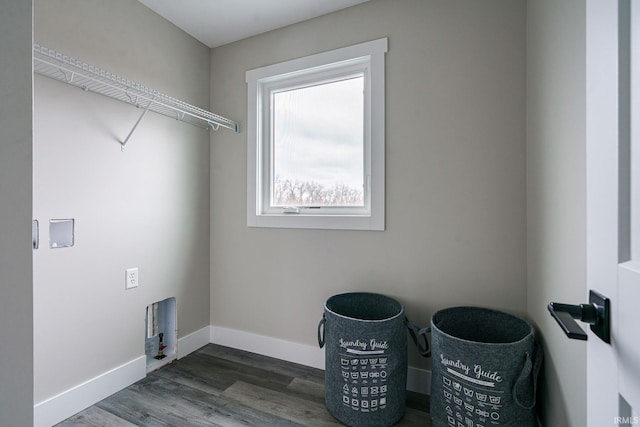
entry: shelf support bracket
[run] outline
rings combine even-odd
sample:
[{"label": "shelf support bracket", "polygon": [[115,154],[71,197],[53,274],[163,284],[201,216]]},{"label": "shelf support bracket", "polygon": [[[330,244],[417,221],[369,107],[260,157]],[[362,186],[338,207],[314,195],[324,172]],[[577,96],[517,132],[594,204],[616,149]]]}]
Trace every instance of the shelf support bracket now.
[{"label": "shelf support bracket", "polygon": [[140,116],[127,136],[123,142],[121,142],[121,151],[124,152],[127,144],[130,138],[147,112],[154,101],[155,97],[154,98],[150,100],[146,107]]},{"label": "shelf support bracket", "polygon": [[65,82],[69,83],[73,83],[73,81],[75,74],[73,71],[68,71],[61,69],[60,68],[60,72],[63,74]]}]

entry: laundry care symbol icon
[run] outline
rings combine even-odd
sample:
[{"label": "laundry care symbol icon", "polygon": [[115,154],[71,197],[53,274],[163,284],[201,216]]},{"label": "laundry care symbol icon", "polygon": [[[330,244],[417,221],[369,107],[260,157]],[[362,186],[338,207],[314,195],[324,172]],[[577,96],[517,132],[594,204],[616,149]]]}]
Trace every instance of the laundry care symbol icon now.
[{"label": "laundry care symbol icon", "polygon": [[491,415],[490,414],[488,411],[479,408],[475,410],[476,414],[482,417],[487,418]]}]

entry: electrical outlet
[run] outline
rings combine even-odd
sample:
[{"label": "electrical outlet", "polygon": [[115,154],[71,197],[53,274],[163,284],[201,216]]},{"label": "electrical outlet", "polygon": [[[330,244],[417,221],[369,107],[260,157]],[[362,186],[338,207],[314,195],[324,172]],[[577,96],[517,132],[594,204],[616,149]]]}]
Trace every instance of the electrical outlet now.
[{"label": "electrical outlet", "polygon": [[126,289],[130,289],[133,288],[138,287],[139,284],[138,279],[138,268],[128,268],[126,270],[125,285]]}]

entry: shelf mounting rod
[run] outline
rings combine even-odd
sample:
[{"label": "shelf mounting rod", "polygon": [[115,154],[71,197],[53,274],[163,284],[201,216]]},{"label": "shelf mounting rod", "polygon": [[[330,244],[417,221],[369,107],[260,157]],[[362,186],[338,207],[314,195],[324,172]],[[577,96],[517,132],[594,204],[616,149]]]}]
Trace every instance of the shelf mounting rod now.
[{"label": "shelf mounting rod", "polygon": [[125,139],[121,144],[121,151],[124,152],[127,144],[131,136],[136,129],[154,101],[155,97],[154,98],[150,100],[146,107],[138,119],[129,133]]}]

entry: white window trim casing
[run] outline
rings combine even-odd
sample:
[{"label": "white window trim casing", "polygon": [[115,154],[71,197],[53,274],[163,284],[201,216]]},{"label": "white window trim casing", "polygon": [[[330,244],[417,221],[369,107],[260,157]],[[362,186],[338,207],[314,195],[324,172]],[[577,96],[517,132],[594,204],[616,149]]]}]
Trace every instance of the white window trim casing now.
[{"label": "white window trim casing", "polygon": [[[384,38],[246,71],[246,81],[248,85],[247,158],[247,226],[254,227],[371,230],[384,230],[385,223],[385,54],[388,49],[388,38]],[[283,81],[291,82],[306,71],[322,73],[326,68],[328,76],[335,69],[344,71],[349,67],[364,71],[365,77],[365,106],[364,129],[365,152],[364,156],[365,168],[365,193],[369,190],[369,198],[365,198],[365,209],[344,210],[340,208],[318,214],[315,209],[298,208],[292,213],[285,210],[275,211],[267,209],[263,206],[262,179],[264,169],[263,160],[263,144],[268,143],[263,135],[264,129],[261,122],[263,114],[263,93]]]}]

